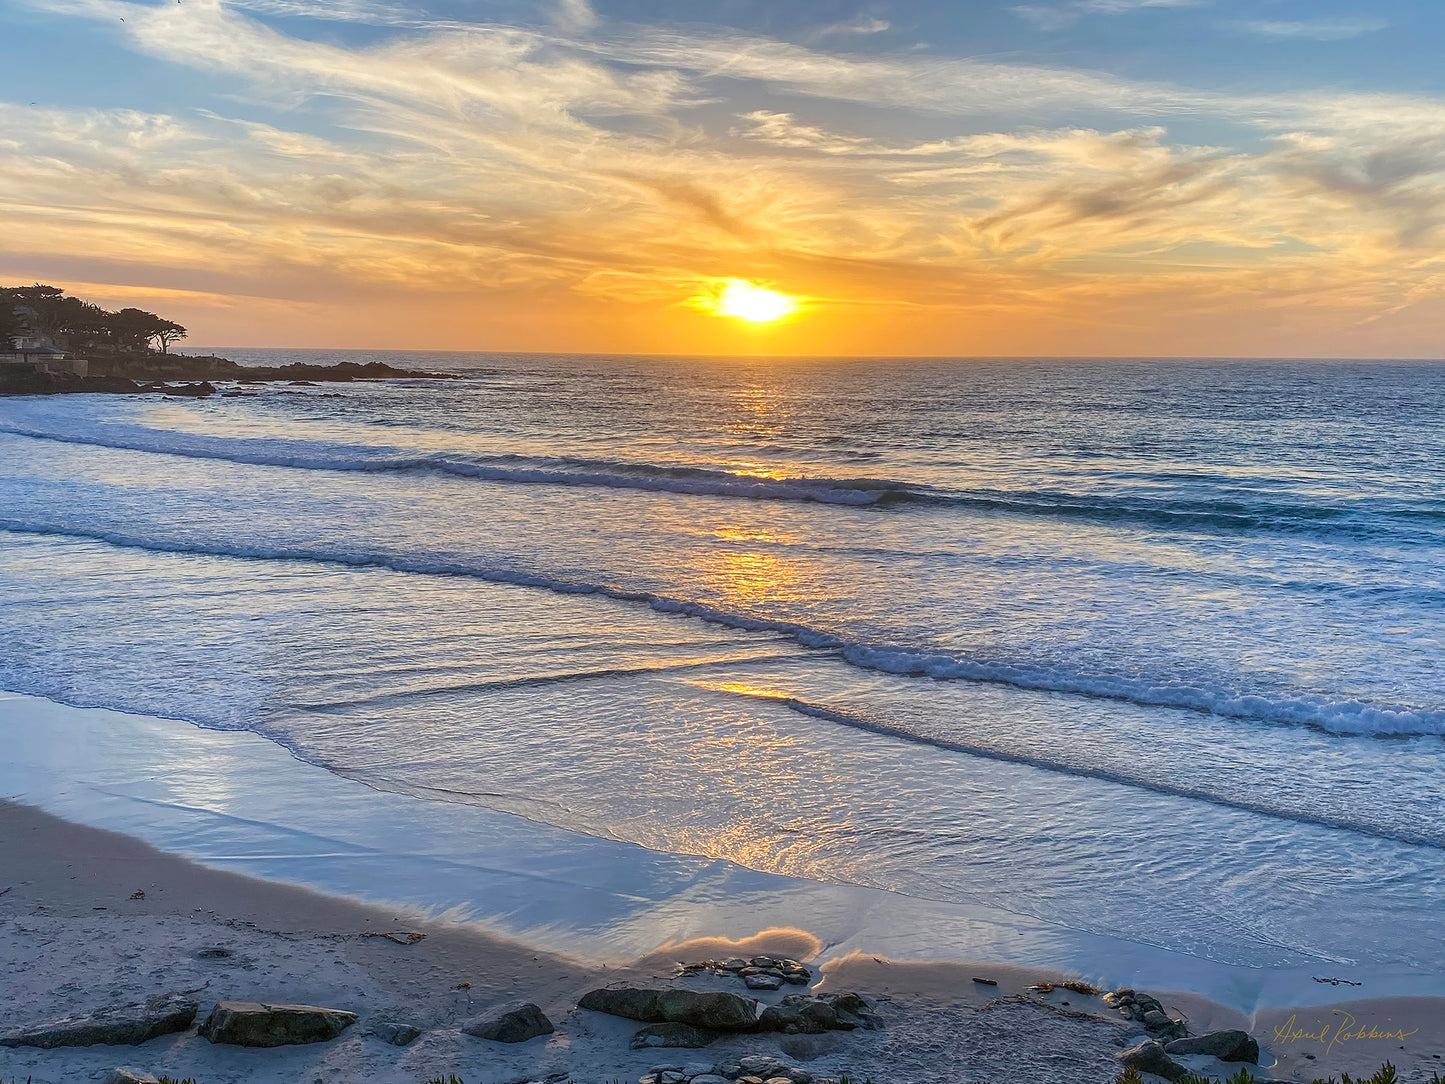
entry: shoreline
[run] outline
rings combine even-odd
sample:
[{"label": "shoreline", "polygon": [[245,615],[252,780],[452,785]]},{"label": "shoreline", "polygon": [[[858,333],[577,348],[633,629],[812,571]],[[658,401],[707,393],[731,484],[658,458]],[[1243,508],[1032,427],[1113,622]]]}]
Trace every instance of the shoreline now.
[{"label": "shoreline", "polygon": [[[1062,989],[1040,994],[1032,984],[1065,979],[1060,971],[1001,964],[898,961],[854,951],[818,967],[814,991],[860,991],[885,1018],[885,1031],[804,1036],[748,1035],[726,1037],[703,1050],[629,1050],[636,1023],[575,1008],[584,990],[620,981],[670,986],[677,961],[767,952],[809,960],[823,946],[804,929],[772,929],[744,939],[706,938],[663,945],[623,967],[579,960],[458,923],[361,903],[198,865],[121,834],[66,821],[25,805],[0,799],[0,984],[6,1025],[31,1023],[178,990],[198,998],[202,1018],[217,999],[314,1004],[356,1012],[360,1023],[332,1042],[264,1050],[210,1044],[189,1031],[132,1046],[43,1049],[0,1047],[0,1079],[31,1079],[33,1084],[92,1079],[123,1065],[214,1084],[374,1081],[401,1084],[457,1073],[465,1080],[540,1080],[563,1073],[577,1084],[635,1079],[657,1064],[713,1062],[757,1053],[780,1057],[814,1073],[856,1071],[901,1084],[980,1080],[994,1084],[1109,1083],[1117,1069],[1111,1054],[1140,1038],[1097,998]],[[1369,1073],[1388,1058],[1410,1084],[1445,1066],[1445,1000],[1388,999],[1247,1015],[1189,993],[1156,992],[1169,1009],[1186,1017],[1195,1031],[1242,1027],[1261,1041],[1260,1079],[1310,1080],[1316,1075]],[[535,1001],[558,1026],[556,1035],[511,1047],[470,1038],[459,1029],[492,1005],[518,999]],[[1295,1015],[1304,1027],[1341,1011],[1360,1021],[1419,1031],[1405,1043],[1351,1040],[1332,1048],[1310,1039],[1271,1045],[1272,1029]],[[421,1027],[422,1035],[407,1047],[394,1046],[367,1032],[382,1019]],[[387,932],[425,934],[412,945],[368,935]],[[935,1075],[954,1058],[960,1076]],[[225,960],[198,954],[225,948]],[[703,989],[731,988],[704,980]]]},{"label": "shoreline", "polygon": [[[887,1068],[877,1080],[930,1082],[928,1059],[954,1057],[993,1084],[1056,1080],[1016,1070],[1030,1049],[1046,1066],[1074,1057],[1060,1081],[1103,1080],[1128,1031],[1101,1002],[1060,991],[1040,998],[1030,984],[1074,978],[1149,991],[1188,1019],[1193,1032],[1238,1025],[1271,1048],[1271,1035],[1294,1014],[1299,1037],[1274,1044],[1278,1080],[1371,1072],[1389,1057],[1410,1081],[1445,1065],[1445,1005],[1431,976],[1355,976],[1365,988],[1319,986],[1303,975],[1255,974],[1160,950],[1045,928],[1027,919],[846,886],[805,882],[571,833],[490,811],[377,792],[302,762],[259,736],[12,695],[0,700],[0,734],[11,754],[0,775],[0,805],[0,936],[5,1018],[29,1021],[85,1008],[201,985],[182,976],[212,977],[204,997],[310,1002],[376,1013],[411,1010],[433,1027],[419,1043],[401,1050],[359,1035],[284,1053],[217,1049],[192,1037],[128,1047],[61,1052],[0,1050],[0,1079],[86,1072],[135,1062],[137,1052],[161,1051],[151,1070],[195,1075],[201,1082],[301,1080],[314,1061],[322,1080],[422,1081],[452,1072],[501,1082],[553,1063],[581,1083],[635,1078],[653,1064],[711,1059],[717,1051],[627,1051],[632,1025],[575,1011],[575,999],[590,983],[630,975],[666,980],[677,961],[765,951],[796,956],[821,973],[820,990],[854,990],[877,1002],[890,1031],[831,1043],[807,1068],[862,1073]],[[503,995],[537,1001],[558,1022],[559,1037],[502,1059],[456,1029]],[[241,938],[246,980],[216,991],[213,971],[187,954],[199,942]],[[1419,1029],[1404,1045],[1373,1040],[1325,1046],[1306,1034],[1339,1024],[1338,1008],[1364,1024]],[[429,935],[412,947],[357,935],[399,924]],[[40,920],[61,959],[36,976],[33,939]],[[1093,1019],[1072,1022],[1036,1002],[1064,1002]],[[777,1037],[746,1040],[777,1054]],[[1349,991],[1406,995],[1350,1000]],[[333,830],[353,822],[366,831],[349,837]],[[996,979],[996,989],[973,984],[975,975]]]}]

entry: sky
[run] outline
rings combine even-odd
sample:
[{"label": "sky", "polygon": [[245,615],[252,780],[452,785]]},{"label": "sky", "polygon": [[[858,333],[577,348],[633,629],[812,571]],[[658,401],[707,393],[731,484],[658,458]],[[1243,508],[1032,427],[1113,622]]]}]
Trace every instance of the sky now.
[{"label": "sky", "polygon": [[[1445,4],[1434,0],[474,0],[0,0],[0,284],[48,282],[108,306],[138,305],[187,324],[194,345],[702,354],[1445,357]],[[760,323],[719,314],[713,301],[741,281],[794,298],[783,319]]]}]

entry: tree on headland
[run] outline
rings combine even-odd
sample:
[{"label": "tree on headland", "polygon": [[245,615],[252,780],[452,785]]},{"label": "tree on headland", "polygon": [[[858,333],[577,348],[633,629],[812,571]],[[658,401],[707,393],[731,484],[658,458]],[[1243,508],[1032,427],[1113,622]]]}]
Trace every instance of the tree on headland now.
[{"label": "tree on headland", "polygon": [[15,340],[25,332],[25,324],[16,311],[15,302],[7,296],[5,291],[0,291],[0,353],[7,353],[14,349]]},{"label": "tree on headland", "polygon": [[109,316],[108,324],[113,340],[118,347],[133,352],[139,352],[149,349],[152,341],[158,343],[162,353],[168,353],[169,344],[187,336],[187,328],[149,312],[135,308],[125,308]]},{"label": "tree on headland", "polygon": [[186,337],[188,333],[186,328],[172,321],[162,319],[158,328],[152,335],[160,343],[161,353],[168,353],[170,344]]},{"label": "tree on headland", "polygon": [[[186,337],[187,328],[150,312],[131,307],[112,312],[78,298],[66,296],[60,288],[37,283],[31,286],[0,288],[0,309],[12,310],[21,327],[12,334],[18,335],[28,329],[73,352],[129,353],[168,352],[170,344]],[[0,322],[0,336],[5,333]]]}]

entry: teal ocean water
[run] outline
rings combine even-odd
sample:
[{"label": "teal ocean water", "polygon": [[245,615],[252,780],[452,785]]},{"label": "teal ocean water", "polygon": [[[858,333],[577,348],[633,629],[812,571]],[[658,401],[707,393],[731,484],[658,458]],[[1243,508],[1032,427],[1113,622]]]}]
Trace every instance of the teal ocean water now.
[{"label": "teal ocean water", "polygon": [[377,360],[455,373],[456,380],[251,387],[242,396],[193,401],[87,396],[0,400],[0,688],[257,733],[358,784],[446,803],[472,803],[662,852],[725,858],[754,869],[992,907],[1230,963],[1434,966],[1445,947],[1445,365],[1431,363],[676,359],[227,351],[239,362]]}]

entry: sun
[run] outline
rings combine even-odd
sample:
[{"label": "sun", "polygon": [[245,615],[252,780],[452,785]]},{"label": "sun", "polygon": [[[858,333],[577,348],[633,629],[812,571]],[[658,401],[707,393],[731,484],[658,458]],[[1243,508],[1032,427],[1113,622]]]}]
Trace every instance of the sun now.
[{"label": "sun", "polygon": [[732,317],[755,323],[767,323],[779,320],[795,312],[798,306],[796,299],[789,296],[742,279],[727,279],[707,306],[718,315]]}]

